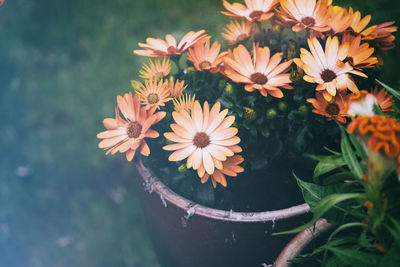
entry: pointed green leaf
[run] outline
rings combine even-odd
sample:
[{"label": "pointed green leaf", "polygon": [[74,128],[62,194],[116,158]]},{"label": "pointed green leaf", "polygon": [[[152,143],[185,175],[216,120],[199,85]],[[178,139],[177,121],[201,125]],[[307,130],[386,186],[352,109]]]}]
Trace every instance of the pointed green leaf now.
[{"label": "pointed green leaf", "polygon": [[346,132],[343,126],[339,125],[341,132],[342,138],[341,143],[341,147],[344,159],[345,159],[346,163],[350,169],[357,177],[361,178],[363,174],[363,171],[361,165],[354,152],[351,146]]},{"label": "pointed green leaf", "polygon": [[378,80],[375,80],[382,86],[391,94],[397,99],[400,100],[400,92],[390,87],[382,82]]}]

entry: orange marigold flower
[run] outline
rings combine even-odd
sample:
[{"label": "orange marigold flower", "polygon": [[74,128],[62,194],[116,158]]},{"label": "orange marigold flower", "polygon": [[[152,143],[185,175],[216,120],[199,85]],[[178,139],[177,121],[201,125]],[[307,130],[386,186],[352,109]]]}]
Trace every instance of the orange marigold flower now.
[{"label": "orange marigold flower", "polygon": [[192,107],[190,114],[183,112],[173,112],[172,114],[176,124],[171,124],[172,132],[163,133],[167,139],[177,143],[168,145],[162,148],[169,151],[174,151],[169,157],[169,161],[179,161],[187,158],[187,168],[192,168],[198,172],[199,177],[203,177],[206,172],[211,175],[214,173],[215,169],[223,169],[222,162],[242,149],[236,145],[240,142],[240,138],[236,136],[238,129],[231,126],[236,118],[233,116],[226,117],[228,110],[226,109],[220,112],[220,103],[218,102],[210,109],[207,101],[202,108],[197,100]]},{"label": "orange marigold flower", "polygon": [[329,17],[328,10],[329,12],[329,7],[332,3],[332,0],[319,0],[318,2],[315,0],[280,0],[281,10],[278,11],[282,21],[293,25],[292,30],[296,32],[301,31],[305,29],[310,29],[317,32],[325,32],[331,30],[328,21]]},{"label": "orange marigold flower", "polygon": [[264,22],[270,19],[274,14],[273,10],[275,6],[279,3],[279,0],[245,0],[245,5],[239,3],[235,3],[231,4],[224,0],[223,3],[224,7],[229,11],[221,11],[222,14],[238,19],[245,19],[251,22],[257,21],[260,22]]},{"label": "orange marigold flower", "polygon": [[183,92],[187,87],[188,86],[183,83],[186,81],[180,81],[177,79],[174,83],[174,78],[172,77],[171,76],[167,83],[167,88],[169,91],[171,97],[176,98],[182,96]]},{"label": "orange marigold flower", "polygon": [[348,125],[347,130],[350,134],[354,133],[366,137],[368,140],[368,147],[371,151],[376,152],[381,152],[391,158],[398,156],[400,152],[400,123],[395,119],[384,116],[374,115],[376,116],[360,116],[355,119]]},{"label": "orange marigold flower", "polygon": [[197,71],[202,71],[209,70],[210,72],[215,73],[218,71],[219,66],[222,62],[223,57],[226,55],[226,51],[219,54],[221,46],[216,40],[210,48],[209,38],[205,40],[197,43],[193,47],[189,49],[188,58],[194,65]]},{"label": "orange marigold flower", "polygon": [[[212,175],[211,176],[211,181],[215,189],[217,184],[218,183],[225,187],[227,186],[227,182],[225,176],[225,175],[233,177],[236,177],[238,173],[240,173],[244,171],[244,170],[241,166],[237,166],[240,164],[244,161],[243,157],[239,155],[236,155],[229,157],[223,162],[222,161],[223,167],[221,170],[216,169]],[[207,182],[210,176],[207,172],[201,177],[201,181],[203,184]]]},{"label": "orange marigold flower", "polygon": [[317,91],[322,91],[325,99],[329,102],[336,95],[337,91],[345,91],[348,89],[354,93],[358,93],[358,88],[350,76],[350,73],[364,77],[368,77],[366,75],[353,69],[349,62],[345,63],[342,62],[348,53],[349,49],[349,44],[347,43],[340,45],[337,37],[328,37],[324,50],[319,42],[316,38],[307,40],[311,53],[307,50],[302,48],[300,59],[294,59],[296,64],[305,71],[306,74],[303,78],[305,81],[318,84],[316,88]]},{"label": "orange marigold flower", "polygon": [[228,25],[224,29],[224,33],[221,34],[224,39],[226,39],[229,43],[231,45],[243,44],[245,42],[250,39],[255,29],[254,25],[250,22],[241,21],[241,24],[237,21],[233,21]]},{"label": "orange marigold flower", "polygon": [[264,96],[270,95],[279,98],[283,97],[283,92],[278,88],[292,89],[294,88],[288,84],[291,82],[289,73],[286,73],[292,64],[292,60],[279,64],[282,59],[282,53],[277,53],[270,57],[270,49],[267,47],[262,48],[257,45],[253,44],[253,56],[251,56],[248,50],[242,45],[240,45],[233,50],[233,54],[230,50],[228,56],[224,58],[225,67],[224,74],[233,81],[239,83],[245,83],[245,90],[251,92],[257,89]]},{"label": "orange marigold flower", "polygon": [[[131,93],[121,96],[117,96],[116,119],[108,118],[104,119],[103,123],[107,130],[102,132],[97,135],[97,138],[103,139],[98,146],[104,150],[108,150],[105,154],[115,154],[116,152],[125,153],[128,161],[132,160],[138,148],[141,154],[147,156],[150,154],[150,150],[144,138],[156,138],[160,135],[155,131],[149,128],[164,118],[166,114],[165,112],[160,112],[154,113],[155,109],[146,110],[143,106],[142,108],[137,94],[133,98]],[[125,119],[120,117],[118,109],[120,110]]]},{"label": "orange marigold flower", "polygon": [[342,123],[346,123],[346,119],[347,115],[345,105],[346,102],[350,95],[344,96],[337,94],[330,102],[326,101],[321,92],[316,92],[316,99],[307,99],[307,102],[311,103],[314,108],[312,111],[317,114],[327,117],[327,120],[332,120],[334,119]]},{"label": "orange marigold flower", "polygon": [[151,60],[148,61],[148,65],[144,64],[143,63],[142,69],[139,71],[140,75],[138,76],[146,80],[153,80],[158,81],[163,78],[167,76],[170,72],[170,62],[168,58],[167,59],[163,59],[162,63],[159,59],[153,61]]},{"label": "orange marigold flower", "polygon": [[347,32],[343,37],[342,43],[349,43],[350,45],[346,58],[343,61],[344,63],[349,62],[351,66],[356,69],[368,68],[372,68],[378,63],[378,59],[370,56],[374,53],[374,48],[370,48],[368,43],[361,44],[361,35],[355,37]]},{"label": "orange marigold flower", "polygon": [[165,41],[161,39],[149,38],[146,39],[146,43],[138,43],[139,47],[144,48],[144,50],[134,50],[134,53],[141,56],[154,57],[166,57],[171,56],[180,55],[186,51],[192,46],[199,41],[205,38],[209,38],[205,30],[201,30],[196,32],[192,31],[188,32],[181,40],[178,45],[175,38],[170,34],[165,35]]},{"label": "orange marigold flower", "polygon": [[188,113],[189,114],[191,114],[191,111],[193,107],[195,99],[195,95],[190,96],[192,95],[185,94],[183,97],[183,95],[178,98],[174,98],[173,100],[174,106],[174,110],[178,112],[182,112],[184,111]]},{"label": "orange marigold flower", "polygon": [[141,82],[136,91],[137,95],[139,96],[140,100],[147,110],[148,110],[154,107],[158,108],[161,106],[165,106],[164,102],[167,102],[172,99],[170,96],[169,88],[167,88],[167,82],[161,81],[145,81],[144,86]]}]

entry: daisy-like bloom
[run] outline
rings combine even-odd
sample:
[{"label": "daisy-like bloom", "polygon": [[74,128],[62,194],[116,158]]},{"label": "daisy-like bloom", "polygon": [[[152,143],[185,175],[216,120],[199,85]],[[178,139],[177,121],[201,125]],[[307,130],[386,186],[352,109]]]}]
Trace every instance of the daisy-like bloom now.
[{"label": "daisy-like bloom", "polygon": [[230,17],[237,19],[245,19],[251,22],[257,21],[260,22],[264,22],[268,20],[274,16],[273,8],[279,3],[279,0],[245,0],[245,5],[239,3],[235,3],[231,4],[224,0],[223,4],[227,11],[221,11],[221,13]]},{"label": "daisy-like bloom", "polygon": [[148,65],[144,64],[143,63],[142,69],[139,71],[140,75],[138,76],[146,80],[153,80],[158,81],[163,78],[167,76],[170,72],[170,62],[168,58],[167,59],[163,59],[162,63],[159,59],[153,61],[151,60],[148,61]]},{"label": "daisy-like bloom", "polygon": [[174,98],[173,100],[174,106],[174,110],[178,112],[186,112],[191,115],[191,111],[193,107],[195,99],[195,95],[192,95],[186,94],[184,95],[183,95],[178,98]]},{"label": "daisy-like bloom", "polygon": [[206,173],[212,175],[216,169],[223,169],[222,162],[227,160],[227,158],[241,151],[241,148],[236,145],[240,142],[240,138],[236,136],[238,129],[231,126],[236,118],[233,116],[226,117],[228,110],[220,111],[220,104],[218,101],[210,110],[207,102],[204,103],[203,109],[197,100],[192,107],[190,114],[183,112],[173,112],[172,114],[176,124],[171,124],[171,128],[173,132],[164,133],[164,136],[169,140],[177,143],[168,145],[162,148],[169,151],[174,151],[169,157],[169,161],[179,161],[187,158],[186,167],[196,169],[200,178]]},{"label": "daisy-like bloom", "polygon": [[328,22],[329,16],[329,7],[333,0],[319,0],[318,2],[315,0],[280,0],[281,8],[282,10],[278,11],[282,21],[287,23],[293,25],[292,30],[296,32],[301,31],[305,29],[310,29],[317,32],[325,32],[331,29]]},{"label": "daisy-like bloom", "polygon": [[[244,161],[243,157],[239,155],[236,155],[229,157],[222,163],[224,167],[220,170],[216,169],[212,175],[211,176],[211,181],[214,188],[216,188],[217,184],[218,183],[225,187],[227,186],[227,183],[225,175],[233,177],[236,177],[238,173],[244,172],[244,169],[240,166],[238,165],[240,164]],[[210,176],[207,172],[201,178],[201,183],[206,183],[208,180]]]},{"label": "daisy-like bloom", "polygon": [[358,116],[371,116],[376,115],[373,108],[376,104],[384,112],[393,111],[392,107],[392,103],[390,99],[387,95],[385,90],[378,91],[378,88],[376,88],[370,93],[367,91],[363,90],[358,93],[360,94],[353,95],[349,98],[346,104],[346,113],[353,117]]},{"label": "daisy-like bloom", "polygon": [[350,134],[356,134],[360,136],[363,143],[367,146],[369,151],[375,152],[379,152],[386,156],[395,160],[397,167],[397,172],[400,173],[400,123],[395,119],[384,116],[374,115],[376,116],[360,116],[355,119],[348,125],[347,130]]},{"label": "daisy-like bloom", "polygon": [[373,28],[373,30],[371,31],[362,32],[361,35],[363,36],[363,40],[369,41],[376,49],[375,53],[379,55],[377,56],[386,55],[386,51],[387,51],[395,47],[394,43],[395,37],[392,33],[396,32],[398,28],[399,27],[393,26],[391,26],[395,23],[393,20],[392,22],[388,22],[380,24]]},{"label": "daisy-like bloom", "polygon": [[351,26],[353,19],[349,14],[347,10],[348,9],[343,8],[339,6],[330,6],[329,9],[329,15],[328,24],[331,28],[333,35],[344,32]]},{"label": "daisy-like bloom", "polygon": [[347,115],[345,105],[346,102],[350,95],[344,96],[337,94],[330,102],[326,101],[321,92],[316,92],[316,99],[307,99],[307,102],[311,103],[314,108],[312,111],[317,114],[327,117],[327,120],[332,120],[334,119],[342,123],[346,123],[346,119]]},{"label": "daisy-like bloom", "polygon": [[175,82],[173,77],[170,77],[170,78],[168,81],[166,86],[169,91],[171,97],[174,98],[178,98],[183,95],[183,92],[187,87],[188,86],[183,83],[186,81],[179,81],[178,78]]},{"label": "daisy-like bloom", "polygon": [[361,36],[359,35],[355,37],[347,32],[343,37],[342,42],[343,44],[347,42],[350,46],[346,57],[343,61],[344,63],[349,62],[352,67],[356,69],[368,68],[372,68],[378,63],[378,59],[375,57],[371,57],[374,52],[374,48],[370,48],[368,43],[361,44]]},{"label": "daisy-like bloom", "polygon": [[238,21],[234,21],[224,27],[224,33],[221,34],[223,38],[227,40],[231,46],[232,45],[242,44],[245,42],[250,39],[253,33],[255,28],[253,24],[250,22],[241,21],[240,24]]},{"label": "daisy-like bloom", "polygon": [[242,45],[240,45],[232,51],[234,52],[229,51],[228,56],[224,58],[225,67],[224,74],[233,81],[239,83],[245,83],[245,90],[251,92],[257,89],[264,96],[270,95],[279,98],[283,97],[283,92],[278,88],[292,89],[294,88],[288,84],[291,82],[289,73],[285,73],[289,70],[292,60],[279,64],[282,59],[282,53],[277,53],[270,57],[270,49],[267,47],[262,48],[257,45],[253,44],[253,56],[251,56],[248,50]]},{"label": "daisy-like bloom", "polygon": [[196,70],[201,71],[205,71],[207,70],[213,73],[217,72],[219,66],[222,62],[223,57],[226,55],[226,51],[219,54],[221,46],[216,40],[210,48],[209,38],[205,40],[197,43],[193,47],[189,49],[188,55],[188,59],[193,63]]},{"label": "daisy-like bloom", "polygon": [[154,107],[158,108],[161,106],[165,106],[164,102],[167,102],[171,100],[169,89],[167,87],[167,83],[162,80],[158,81],[151,81],[147,80],[149,81],[145,81],[145,84],[140,83],[140,84],[136,90],[136,92],[139,97],[142,104],[148,110]]},{"label": "daisy-like bloom", "polygon": [[349,44],[347,43],[340,45],[337,37],[328,37],[324,50],[319,42],[316,38],[307,40],[311,53],[307,50],[302,48],[301,51],[300,59],[295,59],[295,63],[307,73],[303,78],[306,81],[312,83],[318,83],[316,90],[318,91],[322,91],[325,98],[329,103],[338,91],[344,91],[348,89],[354,93],[358,93],[358,88],[348,73],[352,73],[363,77],[367,77],[366,75],[353,69],[349,62],[345,63],[342,62],[347,56],[349,49]]},{"label": "daisy-like bloom", "polygon": [[359,34],[364,31],[364,35],[368,35],[370,31],[371,33],[376,26],[369,27],[368,29],[365,29],[369,23],[371,19],[371,15],[368,15],[362,18],[361,17],[361,13],[358,11],[354,12],[352,8],[353,7],[350,7],[348,13],[348,14],[351,19],[350,26],[354,33]]},{"label": "daisy-like bloom", "polygon": [[[97,135],[97,138],[103,139],[98,146],[104,150],[108,150],[105,154],[115,154],[116,152],[125,153],[128,161],[132,160],[138,148],[142,155],[147,156],[150,154],[150,150],[144,138],[156,138],[160,135],[149,127],[157,123],[165,117],[166,113],[164,112],[160,112],[154,113],[155,108],[148,110],[141,106],[138,95],[136,95],[133,98],[131,93],[121,96],[117,96],[116,118],[107,118],[102,121],[107,130],[102,132]],[[125,119],[121,118],[118,109],[120,110]]]},{"label": "daisy-like bloom", "polygon": [[165,41],[161,39],[149,38],[146,39],[146,43],[138,43],[139,47],[144,48],[144,50],[134,50],[133,52],[138,55],[142,56],[153,57],[167,57],[171,56],[180,55],[186,51],[192,46],[199,41],[205,38],[209,38],[205,30],[201,30],[196,32],[192,31],[188,32],[181,40],[178,45],[175,38],[170,34],[165,35]]}]

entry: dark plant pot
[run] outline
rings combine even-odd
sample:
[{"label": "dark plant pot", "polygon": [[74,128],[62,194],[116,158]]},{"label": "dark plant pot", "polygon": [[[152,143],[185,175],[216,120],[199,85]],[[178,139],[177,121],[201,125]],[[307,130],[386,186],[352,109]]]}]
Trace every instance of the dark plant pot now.
[{"label": "dark plant pot", "polygon": [[[136,166],[141,178],[137,179],[139,197],[141,201],[153,244],[161,265],[169,267],[203,267],[262,266],[272,264],[287,243],[294,235],[287,235],[271,236],[272,233],[288,230],[298,226],[310,220],[309,206],[305,204],[280,210],[250,213],[234,212],[209,208],[195,203],[176,194],[158,179],[152,175],[151,171],[138,161]],[[143,184],[145,190],[140,189]]]},{"label": "dark plant pot", "polygon": [[306,250],[312,242],[322,242],[322,240],[317,240],[322,234],[326,233],[334,227],[330,224],[324,219],[319,219],[315,225],[301,232],[294,237],[285,247],[275,262],[275,267],[288,267],[292,265],[290,261]]}]

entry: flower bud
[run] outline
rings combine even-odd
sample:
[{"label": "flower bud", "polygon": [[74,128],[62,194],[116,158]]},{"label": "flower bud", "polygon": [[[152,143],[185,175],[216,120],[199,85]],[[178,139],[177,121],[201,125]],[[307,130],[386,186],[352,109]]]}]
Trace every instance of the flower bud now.
[{"label": "flower bud", "polygon": [[290,45],[289,46],[287,50],[287,58],[290,59],[295,58],[297,54],[297,52],[296,45],[292,44]]},{"label": "flower bud", "polygon": [[232,95],[233,89],[233,88],[231,84],[229,83],[227,83],[225,87],[225,92],[230,95],[231,93]]},{"label": "flower bud", "polygon": [[184,74],[191,74],[195,72],[195,68],[193,67],[189,67],[186,69],[186,73]]},{"label": "flower bud", "polygon": [[178,170],[180,173],[184,173],[188,170],[187,169],[185,164],[181,164],[178,168]]},{"label": "flower bud", "polygon": [[255,118],[256,114],[256,112],[254,111],[255,110],[249,107],[243,107],[244,113],[244,118],[248,119],[249,120],[253,120]]},{"label": "flower bud", "polygon": [[286,102],[282,101],[280,103],[279,101],[278,108],[279,110],[283,111],[287,110],[287,106]]},{"label": "flower bud", "polygon": [[279,24],[273,24],[272,29],[272,30],[274,33],[278,33],[281,32],[282,28]]},{"label": "flower bud", "polygon": [[276,117],[277,113],[278,112],[274,109],[272,108],[268,110],[267,113],[267,117],[268,119],[272,119]]},{"label": "flower bud", "polygon": [[301,105],[298,110],[303,114],[306,114],[308,111],[308,107],[305,105]]}]

